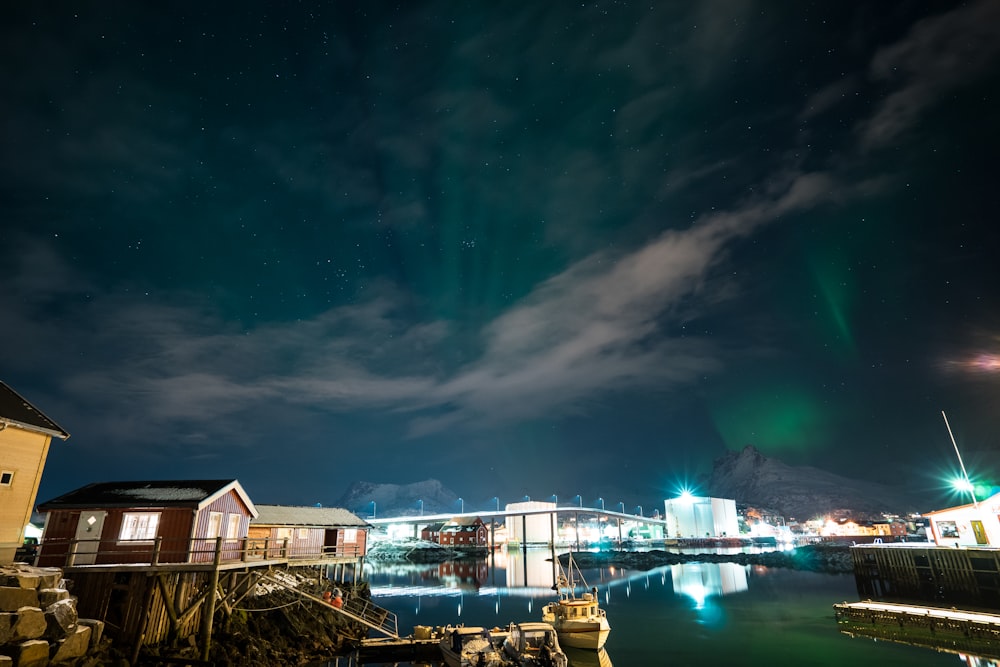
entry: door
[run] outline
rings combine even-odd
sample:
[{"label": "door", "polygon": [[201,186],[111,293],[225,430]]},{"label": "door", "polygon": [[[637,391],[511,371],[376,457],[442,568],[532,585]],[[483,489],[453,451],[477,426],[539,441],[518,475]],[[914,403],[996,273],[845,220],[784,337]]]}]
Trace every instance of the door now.
[{"label": "door", "polygon": [[83,511],[80,515],[75,536],[77,543],[76,556],[73,564],[80,565],[90,565],[95,563],[97,554],[100,549],[100,541],[107,512],[103,511]]},{"label": "door", "polygon": [[984,528],[982,521],[978,520],[972,520],[971,523],[976,540],[977,545],[985,545],[989,542],[986,534]]}]

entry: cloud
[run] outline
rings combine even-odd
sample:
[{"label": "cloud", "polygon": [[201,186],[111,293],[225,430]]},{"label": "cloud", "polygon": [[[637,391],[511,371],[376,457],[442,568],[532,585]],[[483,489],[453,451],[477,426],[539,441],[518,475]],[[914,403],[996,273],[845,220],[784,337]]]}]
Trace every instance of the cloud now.
[{"label": "cloud", "polygon": [[1000,52],[1000,4],[990,0],[981,0],[957,8],[949,12],[917,22],[903,39],[879,51],[872,60],[869,72],[871,79],[887,82],[895,87],[880,104],[873,115],[860,125],[862,146],[870,148],[886,144],[915,124],[920,115],[930,107],[943,101],[949,93],[976,79],[991,67]]},{"label": "cloud", "polygon": [[[537,286],[526,298],[479,330],[481,355],[467,362],[447,364],[457,334],[448,321],[412,321],[405,306],[410,296],[387,284],[374,286],[367,302],[333,308],[310,319],[267,323],[248,330],[222,317],[202,296],[186,293],[146,293],[136,289],[99,290],[38,240],[0,293],[21,296],[0,298],[14,327],[5,327],[3,349],[19,351],[19,369],[58,377],[68,399],[100,424],[102,437],[126,442],[142,432],[174,433],[178,441],[218,444],[242,440],[233,434],[255,432],[276,413],[301,410],[358,415],[393,415],[408,422],[411,435],[425,435],[449,426],[472,430],[534,418],[572,414],[613,393],[641,390],[668,391],[721,368],[711,344],[690,335],[669,335],[667,328],[680,328],[693,295],[711,302],[705,277],[723,257],[726,245],[783,215],[829,199],[834,187],[824,174],[790,176],[774,196],[746,202],[738,209],[705,217],[688,229],[666,231],[645,245],[620,256],[594,253]],[[54,334],[50,312],[61,311],[66,326]],[[62,276],[58,282],[29,279],[34,275]],[[86,297],[67,289],[67,285],[87,286]]]}]

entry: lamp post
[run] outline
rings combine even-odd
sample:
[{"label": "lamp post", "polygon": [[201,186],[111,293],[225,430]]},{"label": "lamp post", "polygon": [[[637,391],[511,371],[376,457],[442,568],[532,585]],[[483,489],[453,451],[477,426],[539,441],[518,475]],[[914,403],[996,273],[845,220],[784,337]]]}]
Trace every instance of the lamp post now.
[{"label": "lamp post", "polygon": [[424,502],[422,499],[418,499],[420,516],[423,516],[424,508]]},{"label": "lamp post", "polygon": [[459,499],[458,497],[458,501],[460,504],[460,513],[464,515],[464,499],[460,497]]},{"label": "lamp post", "polygon": [[529,495],[525,495],[523,500],[526,502],[530,502],[531,500],[530,496]]},{"label": "lamp post", "polygon": [[643,510],[641,505],[638,505],[637,507],[638,511],[637,516],[642,517],[643,515]]},{"label": "lamp post", "polygon": [[376,503],[373,499],[371,502],[372,506],[372,518],[375,519],[376,517]]},{"label": "lamp post", "polygon": [[623,514],[625,513],[625,508],[623,500],[622,502],[621,500],[618,504],[620,508],[620,513]]},{"label": "lamp post", "polygon": [[599,497],[598,500],[598,501],[600,504],[601,510],[604,511],[605,509],[605,505],[603,497]]},{"label": "lamp post", "polygon": [[499,512],[500,510],[500,501],[497,495],[492,499],[495,501],[496,507],[496,511]]}]

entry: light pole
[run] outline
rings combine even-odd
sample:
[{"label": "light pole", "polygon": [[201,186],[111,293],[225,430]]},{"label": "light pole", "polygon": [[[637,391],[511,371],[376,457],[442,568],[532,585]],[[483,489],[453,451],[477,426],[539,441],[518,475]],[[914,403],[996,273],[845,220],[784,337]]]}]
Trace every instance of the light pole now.
[{"label": "light pole", "polygon": [[637,506],[638,511],[637,516],[641,517],[643,516],[643,512],[642,507],[640,504],[639,506]]},{"label": "light pole", "polygon": [[583,507],[582,502],[582,496],[581,494],[577,494],[576,498],[578,499],[578,505],[581,509]]},{"label": "light pole", "polygon": [[464,515],[464,499],[460,497],[459,499],[458,497],[458,501],[460,504],[460,513]]},{"label": "light pole", "polygon": [[556,494],[552,494],[550,497],[553,503],[557,506],[558,506],[558,497]]},{"label": "light pole", "polygon": [[621,514],[625,514],[625,508],[623,500],[622,502],[621,500],[618,504],[620,508],[620,512]]},{"label": "light pole", "polygon": [[496,505],[496,511],[499,512],[500,510],[500,501],[497,495],[492,499],[495,501]]},{"label": "light pole", "polygon": [[376,517],[376,503],[373,499],[371,502],[372,506],[372,518],[375,519]]},{"label": "light pole", "polygon": [[424,508],[424,502],[422,499],[418,499],[419,506],[420,516],[423,516]]},{"label": "light pole", "polygon": [[601,510],[603,511],[605,510],[605,506],[603,497],[599,497],[598,500],[600,504]]}]

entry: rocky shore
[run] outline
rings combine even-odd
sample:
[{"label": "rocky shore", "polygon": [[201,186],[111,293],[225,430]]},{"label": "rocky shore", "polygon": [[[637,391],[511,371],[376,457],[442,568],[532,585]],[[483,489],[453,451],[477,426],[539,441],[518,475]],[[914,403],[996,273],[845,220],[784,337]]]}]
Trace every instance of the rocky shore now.
[{"label": "rocky shore", "polygon": [[[695,562],[732,563],[840,574],[854,572],[849,546],[831,545],[807,545],[790,550],[755,553],[717,554],[709,553],[679,553],[656,550],[636,552],[627,551],[577,552],[571,554],[575,563],[582,568],[612,565],[637,569],[651,569],[659,566]],[[568,562],[569,554],[564,554],[559,557],[564,564]]]}]

